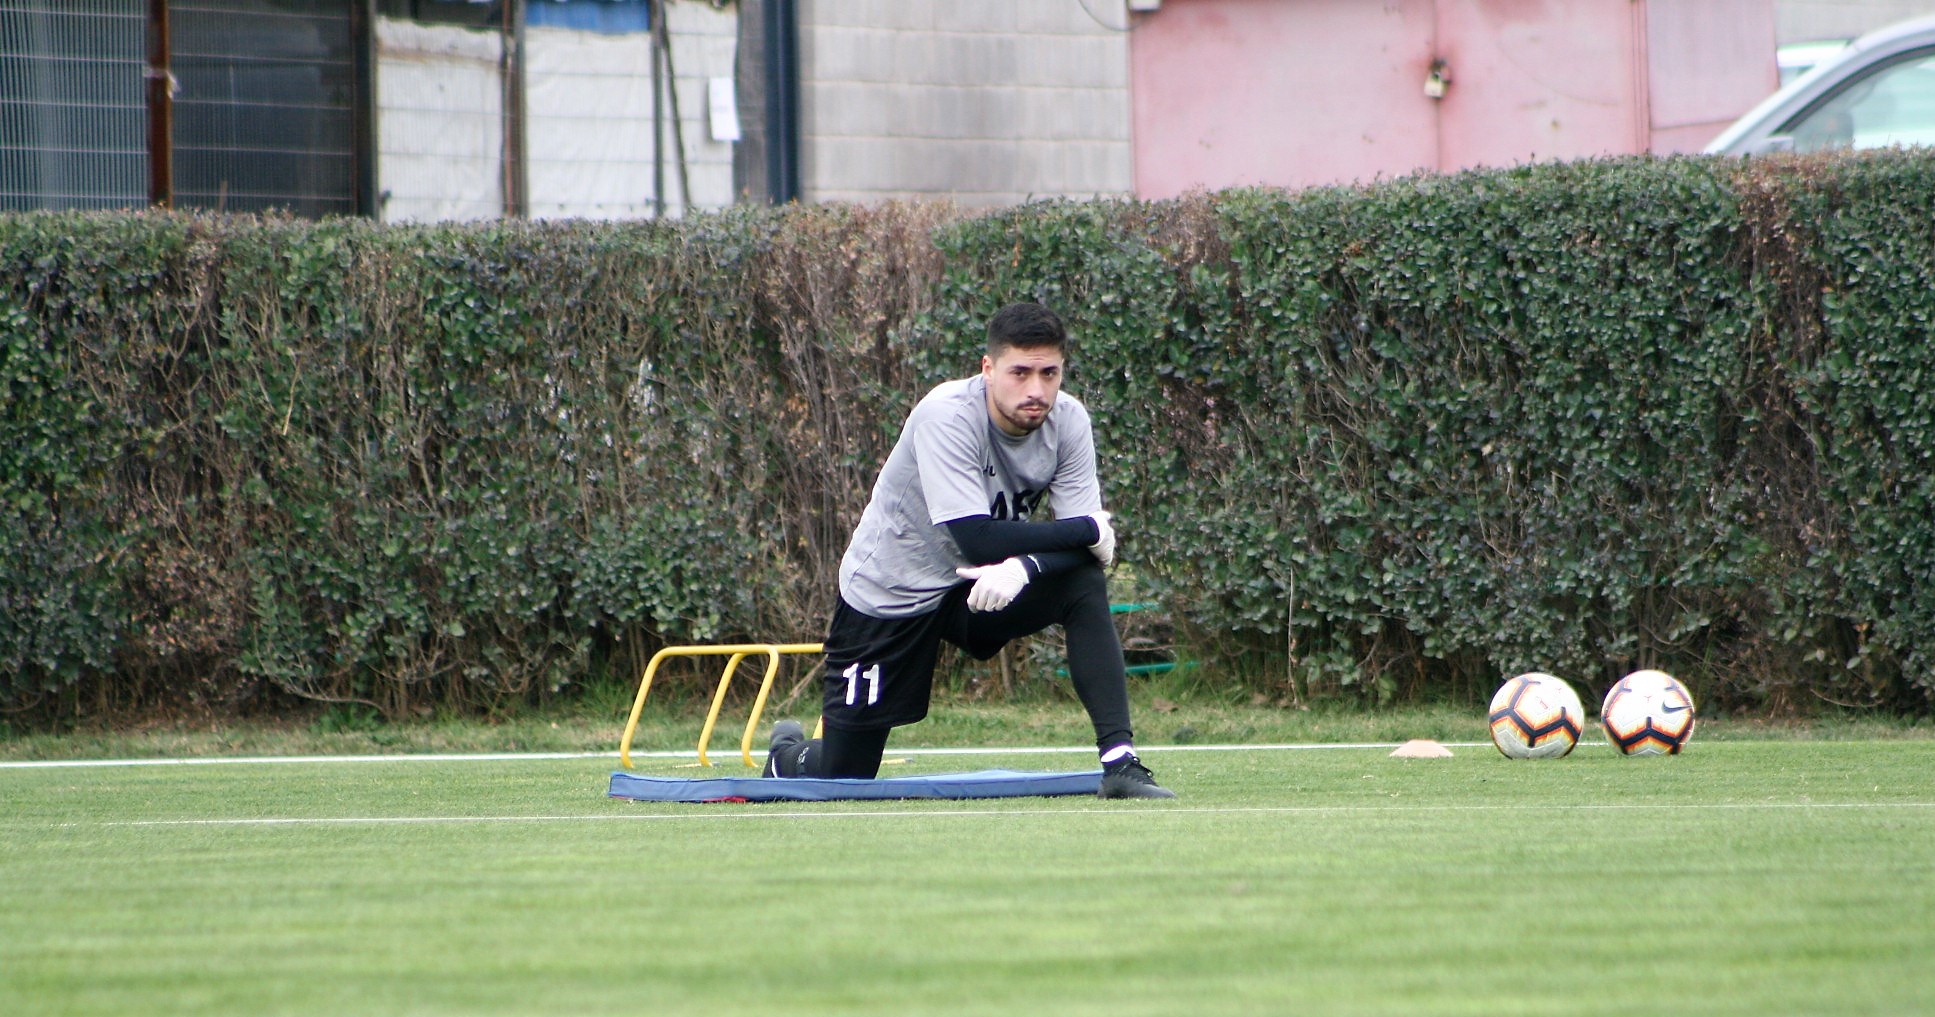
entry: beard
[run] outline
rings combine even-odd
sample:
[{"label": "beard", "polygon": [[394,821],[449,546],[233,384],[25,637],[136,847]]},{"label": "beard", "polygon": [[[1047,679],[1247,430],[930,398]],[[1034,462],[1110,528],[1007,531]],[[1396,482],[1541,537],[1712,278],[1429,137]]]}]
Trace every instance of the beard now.
[{"label": "beard", "polygon": [[1008,426],[1004,429],[1012,433],[1031,433],[1039,429],[1047,421],[1049,408],[1046,404],[1038,402],[1028,402],[1015,407],[1012,411],[1006,410],[1001,411],[1002,422]]}]

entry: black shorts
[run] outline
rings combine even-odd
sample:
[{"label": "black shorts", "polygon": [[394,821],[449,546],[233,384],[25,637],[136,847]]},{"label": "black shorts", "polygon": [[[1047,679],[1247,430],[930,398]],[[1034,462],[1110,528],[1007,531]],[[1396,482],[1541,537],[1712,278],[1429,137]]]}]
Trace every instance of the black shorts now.
[{"label": "black shorts", "polygon": [[855,730],[889,728],[918,722],[927,716],[940,643],[944,639],[981,661],[992,658],[1009,642],[1061,622],[1065,605],[1084,580],[1102,583],[1100,568],[1093,569],[1093,577],[1066,574],[1041,579],[1029,584],[1011,605],[999,612],[971,612],[966,604],[970,583],[952,588],[935,611],[909,617],[885,619],[868,616],[840,600],[826,636],[822,718],[827,726]]}]

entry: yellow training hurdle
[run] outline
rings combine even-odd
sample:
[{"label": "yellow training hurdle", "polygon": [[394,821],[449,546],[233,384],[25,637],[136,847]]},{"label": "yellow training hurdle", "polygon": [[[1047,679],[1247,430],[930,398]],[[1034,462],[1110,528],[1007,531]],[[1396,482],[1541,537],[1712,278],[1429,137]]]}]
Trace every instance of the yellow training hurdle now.
[{"label": "yellow training hurdle", "polygon": [[641,713],[655,674],[663,660],[672,657],[725,656],[729,658],[716,690],[697,745],[698,765],[711,766],[707,752],[716,722],[733,676],[741,661],[750,656],[763,655],[767,656],[767,666],[741,740],[741,757],[747,767],[762,766],[752,760],[751,747],[762,714],[779,668],[781,654],[820,654],[824,644],[815,643],[771,644],[770,643],[669,646],[657,652],[648,663],[632,706],[620,745],[621,764],[628,769],[632,768],[630,751]]}]

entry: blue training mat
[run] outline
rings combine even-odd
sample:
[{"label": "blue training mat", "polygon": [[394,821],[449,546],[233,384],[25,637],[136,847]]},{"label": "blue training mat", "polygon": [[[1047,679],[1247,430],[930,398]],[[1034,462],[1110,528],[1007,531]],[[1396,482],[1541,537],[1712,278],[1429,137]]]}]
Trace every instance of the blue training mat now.
[{"label": "blue training mat", "polygon": [[833,779],[741,777],[684,778],[644,776],[619,771],[613,773],[608,796],[636,801],[707,802],[735,802],[933,799],[964,799],[1097,794],[1102,771],[1051,773],[985,770],[977,772],[917,775],[878,779]]}]

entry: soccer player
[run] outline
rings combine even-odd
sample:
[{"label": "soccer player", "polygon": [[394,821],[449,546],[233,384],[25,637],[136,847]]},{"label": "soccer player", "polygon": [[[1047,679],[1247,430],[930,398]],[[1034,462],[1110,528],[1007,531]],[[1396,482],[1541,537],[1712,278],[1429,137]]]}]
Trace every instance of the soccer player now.
[{"label": "soccer player", "polygon": [[[989,322],[980,375],[936,386],[913,409],[877,480],[839,568],[839,601],[826,636],[822,715],[825,736],[808,741],[796,720],[775,724],[765,776],[876,778],[890,730],[926,717],[941,639],[985,661],[1013,640],[1058,624],[1064,628],[1071,681],[1095,728],[1103,773],[1099,794],[1105,798],[1172,798],[1134,753],[1123,653],[1110,614],[1105,568],[1113,562],[1115,535],[1101,497],[1090,418],[1080,401],[1061,391],[1068,338],[1064,324],[1052,311],[1034,302],[1004,306]],[[1045,506],[1053,508],[1053,522],[1034,519]]]}]

